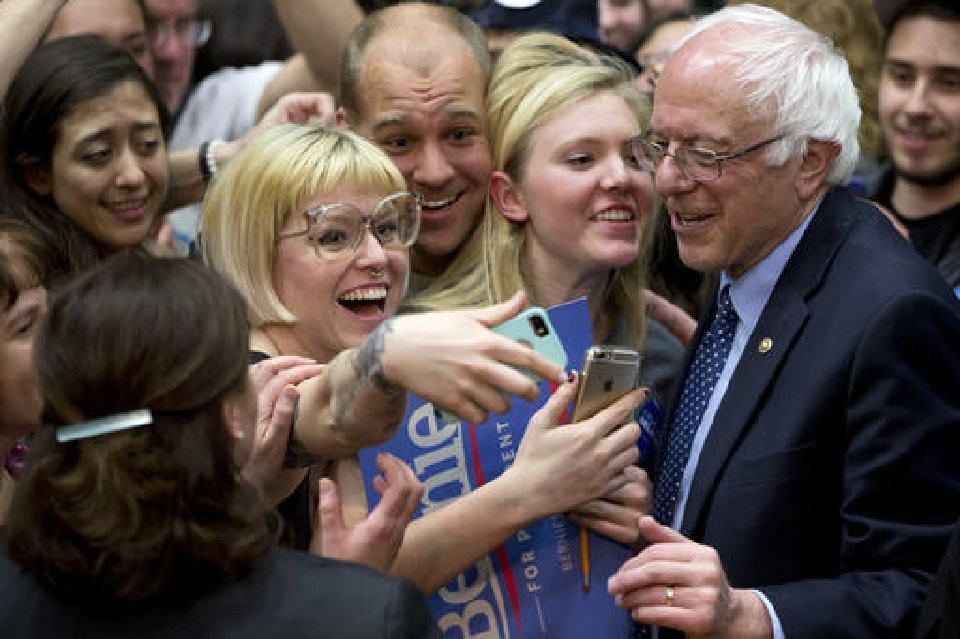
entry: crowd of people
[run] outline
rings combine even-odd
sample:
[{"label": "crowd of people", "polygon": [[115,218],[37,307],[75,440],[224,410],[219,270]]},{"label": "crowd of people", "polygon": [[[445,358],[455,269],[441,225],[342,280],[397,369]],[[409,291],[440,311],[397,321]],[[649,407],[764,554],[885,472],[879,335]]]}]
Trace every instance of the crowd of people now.
[{"label": "crowd of people", "polygon": [[[433,615],[426,601],[535,522],[561,516],[623,548],[629,559],[594,583],[620,612],[631,637],[782,638],[960,637],[960,90],[960,9],[950,0],[669,1],[637,0],[444,1],[6,0],[0,6],[0,366],[0,626],[13,637],[228,636],[434,637],[468,632],[459,622]],[[383,451],[370,478],[360,452],[390,442],[402,425],[410,393],[466,425],[482,425],[520,401],[538,403],[507,469],[439,508],[423,509],[422,468]],[[584,298],[592,342],[638,350],[642,363],[638,387],[577,424],[566,425],[582,377],[493,328],[531,306],[552,307]],[[650,405],[664,408],[651,442],[640,417]]]}]

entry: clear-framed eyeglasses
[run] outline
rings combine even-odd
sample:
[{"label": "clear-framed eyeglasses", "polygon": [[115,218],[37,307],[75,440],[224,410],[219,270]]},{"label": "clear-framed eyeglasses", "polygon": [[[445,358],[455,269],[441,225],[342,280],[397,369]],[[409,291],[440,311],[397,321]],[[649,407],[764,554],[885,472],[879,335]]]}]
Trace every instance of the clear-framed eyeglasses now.
[{"label": "clear-framed eyeglasses", "polygon": [[642,169],[655,173],[666,156],[672,157],[683,175],[690,180],[697,182],[708,182],[718,179],[722,173],[722,163],[738,159],[783,138],[786,134],[780,134],[727,154],[721,154],[713,150],[691,146],[679,146],[672,152],[668,151],[669,142],[664,139],[642,135],[633,139],[633,150]]},{"label": "clear-framed eyeglasses", "polygon": [[337,259],[352,255],[360,245],[365,234],[369,232],[385,249],[406,249],[413,245],[419,232],[421,208],[419,197],[411,192],[399,192],[388,196],[379,202],[371,215],[348,203],[334,203],[321,205],[305,212],[307,226],[305,230],[279,234],[278,240],[306,235],[320,259]]},{"label": "clear-framed eyeglasses", "polygon": [[212,22],[208,20],[203,20],[192,17],[183,17],[172,21],[148,21],[146,30],[150,44],[156,48],[162,47],[171,37],[176,37],[180,43],[195,48],[203,47],[209,40],[212,33]]}]

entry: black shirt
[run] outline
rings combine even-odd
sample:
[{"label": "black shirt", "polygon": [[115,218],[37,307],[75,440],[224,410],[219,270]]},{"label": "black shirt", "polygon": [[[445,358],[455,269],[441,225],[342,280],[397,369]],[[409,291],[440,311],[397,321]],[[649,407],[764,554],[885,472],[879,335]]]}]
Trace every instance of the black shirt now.
[{"label": "black shirt", "polygon": [[955,203],[945,210],[920,219],[908,219],[896,210],[891,201],[895,178],[893,169],[889,168],[885,172],[873,199],[892,211],[909,232],[911,243],[922,256],[934,264],[953,289],[960,284],[960,202]]}]

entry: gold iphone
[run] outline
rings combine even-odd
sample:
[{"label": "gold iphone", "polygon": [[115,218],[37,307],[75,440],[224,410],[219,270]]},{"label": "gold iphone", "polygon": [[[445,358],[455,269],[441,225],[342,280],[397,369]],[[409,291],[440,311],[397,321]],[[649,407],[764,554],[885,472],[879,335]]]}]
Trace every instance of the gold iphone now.
[{"label": "gold iphone", "polygon": [[617,346],[598,345],[589,348],[586,354],[572,421],[577,422],[587,419],[616,401],[637,387],[639,383],[641,358],[640,353],[635,349]]}]

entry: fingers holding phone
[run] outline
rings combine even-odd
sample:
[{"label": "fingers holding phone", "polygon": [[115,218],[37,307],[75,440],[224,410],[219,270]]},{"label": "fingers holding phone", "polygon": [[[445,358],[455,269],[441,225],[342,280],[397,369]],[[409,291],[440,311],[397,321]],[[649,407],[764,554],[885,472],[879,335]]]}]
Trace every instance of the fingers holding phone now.
[{"label": "fingers holding phone", "polygon": [[595,414],[600,410],[607,407],[636,388],[639,382],[641,359],[640,353],[635,349],[617,346],[597,345],[588,349],[584,361],[582,379],[573,413],[573,422],[579,422]]},{"label": "fingers holding phone", "polygon": [[538,494],[542,511],[541,516],[570,510],[577,505],[621,488],[625,483],[623,469],[638,460],[636,441],[640,428],[632,419],[632,414],[646,393],[640,390],[629,393],[589,419],[577,424],[564,425],[561,418],[564,409],[575,396],[577,379],[560,386],[545,406],[532,417],[520,445],[513,465],[508,473],[521,477],[528,494]]},{"label": "fingers holding phone", "polygon": [[[517,396],[529,401],[536,400],[540,392],[538,384],[543,379],[563,379],[562,373],[567,363],[567,354],[546,310],[538,307],[530,307],[490,328],[490,337],[497,346],[488,350],[488,354],[495,362],[497,366],[489,365],[486,377],[491,383],[484,385],[475,385],[465,389],[468,399],[475,406],[498,413],[507,411],[510,407],[510,397]],[[438,416],[444,423],[455,423],[461,417],[469,420],[469,415],[451,403],[450,410],[438,410]]]},{"label": "fingers holding phone", "polygon": [[637,442],[641,432],[639,424],[633,419],[638,406],[647,398],[649,390],[642,388],[637,388],[630,391],[589,418],[569,425],[567,429],[586,431],[590,433],[593,440],[594,454],[604,462],[598,475],[606,477],[606,484],[603,490],[590,498],[598,497],[618,490],[628,483],[627,475],[623,472],[625,468],[636,464],[640,458]]}]

